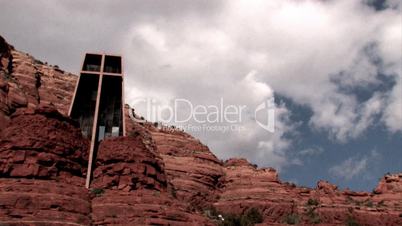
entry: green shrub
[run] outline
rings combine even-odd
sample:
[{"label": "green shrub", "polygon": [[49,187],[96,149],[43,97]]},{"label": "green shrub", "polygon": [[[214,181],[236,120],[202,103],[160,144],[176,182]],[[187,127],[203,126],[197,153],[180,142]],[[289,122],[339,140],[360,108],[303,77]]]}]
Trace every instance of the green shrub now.
[{"label": "green shrub", "polygon": [[309,219],[310,224],[317,224],[321,223],[321,221],[320,217],[315,211],[315,207],[308,207],[306,215],[308,216],[308,221]]},{"label": "green shrub", "polygon": [[130,131],[129,134],[130,137],[136,137],[140,135],[139,131]]},{"label": "green shrub", "polygon": [[347,220],[346,221],[346,226],[360,226],[360,225],[353,216],[348,216]]},{"label": "green shrub", "polygon": [[101,196],[104,192],[105,191],[101,188],[95,188],[91,190],[91,193],[97,196],[97,197]]},{"label": "green shrub", "polygon": [[368,200],[365,205],[368,207],[373,207],[374,205],[372,201],[370,200]]},{"label": "green shrub", "polygon": [[290,213],[292,214],[289,214],[285,217],[284,222],[284,223],[292,225],[295,225],[299,223],[300,219],[299,215],[295,213]]},{"label": "green shrub", "polygon": [[263,217],[261,213],[259,212],[257,208],[250,208],[241,215],[228,214],[223,216],[224,220],[219,223],[219,226],[252,226],[256,224],[257,223],[262,223],[263,221]]},{"label": "green shrub", "polygon": [[171,197],[177,198],[177,193],[175,188],[173,186],[170,191],[170,194],[173,196]]},{"label": "green shrub", "polygon": [[35,59],[34,60],[34,64],[38,64],[43,65],[44,63],[42,61]]},{"label": "green shrub", "polygon": [[307,202],[307,205],[310,206],[318,206],[319,205],[319,201],[316,199],[309,198]]},{"label": "green shrub", "polygon": [[233,214],[229,214],[224,216],[224,221],[221,221],[219,224],[219,226],[241,226],[241,217],[239,216],[237,216]]},{"label": "green shrub", "polygon": [[312,212],[308,215],[309,219],[309,222],[312,224],[317,224],[321,223],[321,221],[320,217],[317,213],[313,212]]},{"label": "green shrub", "polygon": [[378,206],[386,206],[385,203],[384,199],[383,201],[382,199],[379,203],[378,201]]},{"label": "green shrub", "polygon": [[310,218],[309,217],[309,222],[312,224],[320,224],[321,223],[321,219],[318,214],[315,214],[315,215]]},{"label": "green shrub", "polygon": [[355,205],[360,206],[365,202],[363,201],[356,200],[355,203]]},{"label": "green shrub", "polygon": [[251,208],[247,210],[241,218],[241,225],[244,226],[249,226],[254,225],[254,224],[263,222],[263,217],[259,211],[255,208]]}]

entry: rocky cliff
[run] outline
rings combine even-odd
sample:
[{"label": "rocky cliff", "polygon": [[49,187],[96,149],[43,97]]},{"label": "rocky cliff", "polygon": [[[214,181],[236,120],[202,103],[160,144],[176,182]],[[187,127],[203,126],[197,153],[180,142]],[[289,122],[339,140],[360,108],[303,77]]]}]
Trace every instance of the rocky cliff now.
[{"label": "rocky cliff", "polygon": [[63,71],[57,66],[52,66],[37,60],[28,54],[16,50],[10,45],[0,36],[0,130],[5,128],[11,114],[19,108],[34,107],[43,104],[53,105],[63,114],[67,114],[75,87],[77,76]]},{"label": "rocky cliff", "polygon": [[262,225],[284,225],[288,224],[311,225],[402,225],[402,174],[385,175],[372,193],[341,190],[326,181],[319,181],[316,188],[305,188],[281,181],[275,169],[269,168],[260,169],[243,159],[230,159],[224,162],[220,160],[200,141],[181,131],[157,127],[152,123],[131,121],[132,110],[127,105],[125,111],[128,136],[104,140],[100,145],[93,173],[93,180],[90,191],[84,188],[88,155],[88,141],[82,138],[78,124],[65,116],[69,108],[77,77],[58,68],[41,62],[26,54],[16,50],[0,37],[0,211],[0,224],[11,225],[222,225],[250,225],[258,221]]},{"label": "rocky cliff", "polygon": [[213,204],[219,212],[229,212],[239,215],[243,214],[246,210],[253,207],[261,211],[266,225],[284,224],[311,225],[315,224],[330,225],[402,225],[402,191],[401,187],[402,183],[402,174],[386,175],[381,181],[378,187],[373,193],[361,192],[355,192],[348,190],[339,190],[336,186],[324,181],[319,181],[315,189],[299,187],[293,184],[280,181],[277,173],[273,168],[259,169],[249,163],[244,159],[230,159],[224,163],[225,181],[224,186],[221,191],[219,200]]},{"label": "rocky cliff", "polygon": [[201,210],[210,205],[213,201],[217,200],[217,189],[222,186],[221,180],[224,174],[222,163],[209,149],[198,140],[186,133],[170,128],[156,128],[153,123],[139,123],[132,120],[127,113],[133,110],[126,106],[126,124],[128,133],[138,133],[138,131],[143,131],[142,134],[146,133],[150,140],[155,143],[158,152],[164,161],[167,178],[171,189],[175,194],[179,200],[190,203],[190,206],[195,210]]},{"label": "rocky cliff", "polygon": [[78,125],[60,114],[53,108],[40,108],[35,110],[29,109],[20,109],[12,115],[9,125],[1,134],[0,151],[0,224],[13,225],[86,225],[91,223],[90,213],[91,209],[89,194],[84,187],[85,181],[84,175],[88,156],[88,141],[83,139]]}]

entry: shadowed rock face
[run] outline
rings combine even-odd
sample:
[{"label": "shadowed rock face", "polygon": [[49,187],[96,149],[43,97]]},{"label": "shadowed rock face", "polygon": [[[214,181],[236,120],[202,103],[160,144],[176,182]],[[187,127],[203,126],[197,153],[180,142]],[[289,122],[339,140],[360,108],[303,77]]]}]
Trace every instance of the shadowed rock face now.
[{"label": "shadowed rock face", "polygon": [[292,220],[301,225],[345,225],[356,221],[361,225],[402,225],[402,174],[386,175],[372,193],[341,190],[327,181],[319,181],[315,189],[300,187],[290,183],[281,182],[277,172],[273,168],[260,169],[243,159],[232,159],[222,162],[202,143],[185,132],[157,128],[151,123],[140,123],[130,120],[128,106],[125,110],[127,137],[108,139],[100,144],[93,174],[93,180],[90,191],[84,188],[88,155],[88,141],[82,138],[78,124],[65,117],[71,101],[77,77],[36,60],[28,55],[15,50],[0,37],[0,224],[13,225],[196,225],[212,225],[217,223],[216,218],[212,220],[202,215],[204,211],[215,207],[219,213],[240,215],[255,206],[265,219],[261,225],[284,225]]}]

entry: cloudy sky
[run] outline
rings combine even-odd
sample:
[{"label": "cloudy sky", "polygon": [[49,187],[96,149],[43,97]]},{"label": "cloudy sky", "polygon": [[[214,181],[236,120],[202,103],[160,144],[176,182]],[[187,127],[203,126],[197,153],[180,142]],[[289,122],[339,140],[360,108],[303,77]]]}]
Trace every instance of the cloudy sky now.
[{"label": "cloudy sky", "polygon": [[[284,0],[280,1],[250,0],[217,1],[213,0],[185,0],[89,1],[1,0],[0,17],[0,34],[18,49],[29,53],[37,58],[78,74],[83,54],[87,52],[103,52],[124,55],[126,102],[135,107],[138,113],[146,114],[145,106],[136,106],[138,98],[154,98],[160,106],[171,106],[175,99],[187,99],[194,105],[219,105],[222,99],[225,105],[247,106],[240,122],[236,124],[240,130],[218,131],[188,131],[208,145],[221,160],[236,156],[244,157],[261,166],[271,166],[279,169],[281,178],[304,186],[315,186],[316,180],[325,179],[342,187],[370,191],[385,172],[402,172],[402,29],[401,0]],[[254,109],[266,100],[275,97],[275,132],[271,133],[257,124]],[[222,127],[231,123],[227,121],[213,124]],[[181,114],[187,110],[182,105],[179,109]]]}]

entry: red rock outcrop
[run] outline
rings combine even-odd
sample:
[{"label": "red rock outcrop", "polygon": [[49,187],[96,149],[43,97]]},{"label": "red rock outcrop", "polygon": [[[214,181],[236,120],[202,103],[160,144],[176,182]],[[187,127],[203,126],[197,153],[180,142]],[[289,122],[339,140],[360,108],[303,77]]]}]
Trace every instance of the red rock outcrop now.
[{"label": "red rock outcrop", "polygon": [[178,198],[183,201],[188,202],[195,208],[204,208],[217,199],[217,195],[216,191],[221,185],[221,180],[223,173],[221,162],[209,151],[208,147],[204,145],[198,140],[183,133],[173,133],[161,130],[151,131],[153,139],[154,139],[165,164],[165,169],[167,174],[168,180],[172,185]]},{"label": "red rock outcrop", "polygon": [[385,194],[392,195],[397,195],[401,193],[402,191],[402,173],[397,173],[399,174],[387,174],[382,178],[377,187],[374,191],[376,194],[380,194],[387,195]]},{"label": "red rock outcrop", "polygon": [[139,135],[132,134],[132,136],[116,138],[101,142],[97,156],[97,163],[94,172],[94,179],[91,185],[97,193],[92,200],[92,214],[93,224],[98,225],[112,224],[127,225],[213,225],[207,218],[191,211],[187,203],[182,203],[177,200],[174,194],[168,191],[164,165],[159,153],[155,152],[156,146],[152,143],[148,143],[146,139]]},{"label": "red rock outcrop", "polygon": [[2,131],[0,143],[0,174],[2,177],[25,178],[36,178],[72,180],[76,177],[82,178],[86,172],[82,167],[87,165],[88,153],[88,141],[82,137],[81,132],[77,123],[59,113],[55,108],[47,107],[41,107],[34,109],[21,109],[12,115],[10,125]]},{"label": "red rock outcrop", "polygon": [[139,136],[130,136],[128,137],[121,137],[109,139],[102,142],[97,153],[97,165],[94,171],[93,176],[92,187],[106,189],[115,189],[129,191],[145,188],[154,189],[158,191],[165,191],[167,187],[166,176],[163,168],[164,166],[162,159],[155,151],[155,144],[148,144]]},{"label": "red rock outcrop", "polygon": [[67,115],[78,76],[62,71],[56,66],[52,66],[35,59],[27,54],[16,50],[11,46],[0,36],[0,125],[0,131],[5,128],[10,119],[9,116],[19,108],[34,107],[40,104],[53,104],[59,112]]},{"label": "red rock outcrop", "polygon": [[214,225],[209,219],[191,211],[187,208],[186,204],[179,202],[171,197],[165,192],[160,192],[155,190],[145,189],[138,190],[129,192],[113,190],[107,190],[102,194],[92,200],[92,217],[94,225],[181,225],[185,226],[190,225]]},{"label": "red rock outcrop", "polygon": [[178,201],[168,188],[163,160],[156,151],[156,146],[140,135],[115,138],[101,142],[93,175],[92,190],[88,191],[84,186],[87,161],[88,140],[82,138],[81,132],[76,123],[58,112],[55,108],[49,107],[19,109],[12,115],[10,125],[2,131],[0,143],[0,223],[11,225],[109,225],[117,224],[132,225],[154,224],[163,225],[214,225],[205,217],[192,211],[188,204]]},{"label": "red rock outcrop", "polygon": [[81,225],[90,225],[91,221],[90,216],[91,211],[90,198],[87,191],[84,186],[84,178],[81,186],[72,185],[68,183],[53,180],[33,179],[0,178],[0,224],[3,225]]},{"label": "red rock outcrop", "polygon": [[376,194],[364,192],[340,191],[336,186],[324,181],[318,181],[316,189],[298,187],[293,184],[284,183],[279,180],[277,172],[273,169],[260,169],[243,159],[231,159],[225,162],[225,182],[219,200],[213,204],[219,212],[226,214],[232,214],[239,215],[243,214],[246,210],[254,207],[260,211],[264,218],[264,223],[261,225],[274,225],[289,224],[310,225],[314,224],[329,225],[343,225],[354,222],[360,225],[402,225],[402,217],[399,216],[402,212],[402,194],[400,189],[402,185],[401,175],[389,175],[382,179],[379,186],[376,190]]},{"label": "red rock outcrop", "polygon": [[92,222],[89,216],[91,210],[89,196],[84,186],[84,175],[87,162],[88,141],[82,138],[81,132],[77,124],[57,112],[54,108],[41,107],[36,109],[20,109],[11,116],[11,121],[8,127],[2,131],[0,141],[0,224],[13,225],[88,225]]},{"label": "red rock outcrop", "polygon": [[[157,150],[163,160],[168,181],[171,186],[172,192],[174,192],[179,200],[190,203],[193,209],[202,209],[208,206],[217,199],[217,195],[216,191],[221,185],[220,181],[223,175],[222,163],[216,157],[208,148],[198,140],[188,134],[173,128],[162,127],[160,128],[156,127],[151,123],[141,123],[133,121],[129,116],[128,111],[133,111],[126,106],[126,123],[128,133],[145,133],[140,131],[147,131],[147,137],[155,142]],[[129,113],[134,117],[132,112]]]}]

